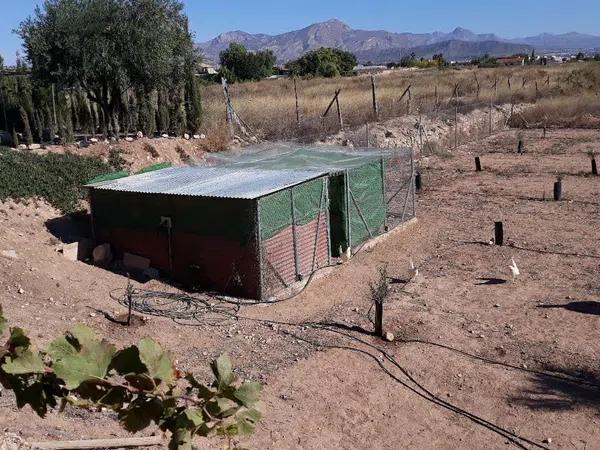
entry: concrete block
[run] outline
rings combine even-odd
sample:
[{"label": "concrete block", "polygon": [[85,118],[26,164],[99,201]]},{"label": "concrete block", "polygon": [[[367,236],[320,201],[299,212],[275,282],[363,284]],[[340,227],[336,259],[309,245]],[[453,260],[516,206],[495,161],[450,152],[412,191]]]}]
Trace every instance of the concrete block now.
[{"label": "concrete block", "polygon": [[126,268],[138,270],[143,271],[149,268],[151,263],[150,259],[140,256],[132,254],[125,252],[123,255],[123,264]]},{"label": "concrete block", "polygon": [[75,243],[67,244],[63,245],[62,250],[63,257],[71,261],[77,261],[78,259],[78,251],[79,245],[76,241]]}]

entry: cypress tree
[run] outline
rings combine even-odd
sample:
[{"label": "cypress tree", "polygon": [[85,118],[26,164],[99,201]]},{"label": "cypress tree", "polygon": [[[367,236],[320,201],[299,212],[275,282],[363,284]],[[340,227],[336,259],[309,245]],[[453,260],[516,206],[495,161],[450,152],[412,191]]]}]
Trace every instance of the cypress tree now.
[{"label": "cypress tree", "polygon": [[24,108],[20,105],[19,110],[20,117],[23,127],[23,132],[25,143],[30,146],[33,142],[33,137],[27,113]]},{"label": "cypress tree", "polygon": [[187,77],[185,89],[186,105],[187,129],[191,134],[195,134],[200,128],[202,120],[202,109],[200,87],[198,81],[191,70]]},{"label": "cypress tree", "polygon": [[16,149],[19,145],[19,140],[18,135],[15,128],[13,126],[12,135],[13,147]]}]

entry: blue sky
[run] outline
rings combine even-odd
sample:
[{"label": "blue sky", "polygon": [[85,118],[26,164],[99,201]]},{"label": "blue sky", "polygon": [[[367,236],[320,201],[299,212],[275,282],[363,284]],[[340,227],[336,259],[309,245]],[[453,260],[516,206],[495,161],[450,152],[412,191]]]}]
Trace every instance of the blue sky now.
[{"label": "blue sky", "polygon": [[[405,2],[398,0],[371,0],[367,1],[337,0],[303,0],[299,2],[264,0],[236,0],[218,1],[184,0],[191,25],[198,41],[208,40],[225,31],[237,30],[275,34],[300,28],[315,22],[336,18],[345,22],[354,28],[371,29],[381,29],[398,32],[416,32],[449,31],[459,26],[481,33],[492,32],[504,37],[517,37],[536,34],[543,32],[559,33],[571,31],[600,35],[600,7],[597,0],[544,0],[505,0],[501,1],[471,0],[438,1],[424,0]],[[8,64],[14,63],[16,51],[20,49],[20,39],[11,32],[43,0],[0,0],[0,52]]]}]

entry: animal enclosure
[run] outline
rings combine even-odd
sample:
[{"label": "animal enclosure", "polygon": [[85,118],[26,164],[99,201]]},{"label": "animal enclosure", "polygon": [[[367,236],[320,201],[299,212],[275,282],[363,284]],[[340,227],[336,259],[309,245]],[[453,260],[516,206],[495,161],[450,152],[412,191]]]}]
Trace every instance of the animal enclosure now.
[{"label": "animal enclosure", "polygon": [[238,154],[232,152],[208,158],[207,166],[165,169],[118,179],[89,183],[91,212],[95,239],[99,243],[110,243],[118,256],[126,252],[149,258],[153,266],[193,287],[244,297],[261,299],[271,296],[327,266],[342,252],[355,250],[368,240],[415,216],[412,151],[407,149],[391,151],[351,151],[340,149],[299,148],[279,143],[268,148],[247,149]]}]

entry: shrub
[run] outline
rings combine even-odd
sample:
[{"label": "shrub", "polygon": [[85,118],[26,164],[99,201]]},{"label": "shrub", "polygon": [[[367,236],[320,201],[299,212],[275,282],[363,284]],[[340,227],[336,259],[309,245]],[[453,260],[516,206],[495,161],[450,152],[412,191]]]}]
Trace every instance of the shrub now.
[{"label": "shrub", "polygon": [[99,159],[91,157],[84,157],[72,154],[61,155],[57,154],[40,155],[15,151],[0,147],[0,202],[8,199],[21,200],[36,198],[42,198],[64,213],[70,213],[76,211],[80,206],[80,201],[85,198],[85,193],[81,186],[96,176],[112,172],[111,167]]},{"label": "shrub", "polygon": [[329,48],[321,48],[307,53],[297,60],[291,61],[286,65],[294,75],[301,76],[319,76],[329,78],[336,77],[342,75],[350,75],[357,64],[357,58],[351,53],[337,49]]}]

